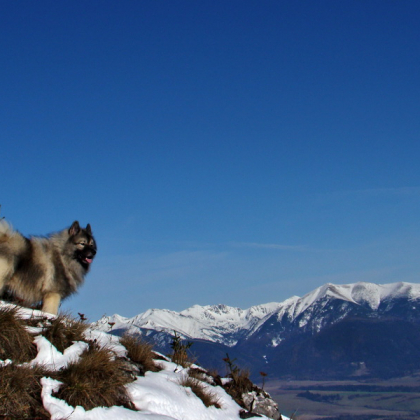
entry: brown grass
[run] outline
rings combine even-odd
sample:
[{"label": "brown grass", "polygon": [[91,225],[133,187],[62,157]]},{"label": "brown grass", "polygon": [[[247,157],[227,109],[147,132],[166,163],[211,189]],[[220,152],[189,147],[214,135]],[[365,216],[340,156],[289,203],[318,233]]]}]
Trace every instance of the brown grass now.
[{"label": "brown grass", "polygon": [[41,399],[41,388],[40,379],[46,375],[50,375],[45,369],[39,366],[17,366],[13,364],[0,368],[0,416],[4,416],[8,419],[37,419],[42,420],[51,418],[43,407]]},{"label": "brown grass", "polygon": [[192,368],[190,367],[188,372],[190,377],[197,379],[208,384],[212,386],[220,385],[221,387],[222,383],[219,375],[219,380],[218,382],[216,377],[217,373],[216,373],[199,368]]},{"label": "brown grass", "polygon": [[186,368],[192,365],[195,360],[189,356],[188,351],[193,344],[193,342],[184,342],[179,334],[175,330],[172,338],[172,342],[170,345],[172,349],[172,355],[170,355],[172,362]]},{"label": "brown grass", "polygon": [[193,362],[188,355],[186,351],[177,351],[172,354],[171,357],[172,362],[183,367],[183,368],[187,368],[193,364]]},{"label": "brown grass", "polygon": [[74,341],[84,341],[85,339],[83,333],[87,328],[87,324],[76,320],[66,315],[61,315],[56,318],[49,321],[49,325],[45,326],[41,334],[46,338],[61,352],[73,344]]},{"label": "brown grass", "polygon": [[0,308],[0,360],[11,359],[15,362],[21,363],[29,361],[36,357],[37,351],[35,346],[33,343],[33,338],[25,328],[24,321],[18,317],[18,309],[15,307],[11,307],[7,308]]},{"label": "brown grass", "polygon": [[189,387],[196,396],[201,399],[201,400],[206,407],[213,406],[217,408],[222,408],[219,402],[219,398],[215,395],[217,394],[210,392],[207,387],[203,383],[203,382],[198,379],[189,376],[182,380],[180,384],[185,387]]},{"label": "brown grass", "polygon": [[209,375],[212,379],[212,382],[214,385],[221,386],[223,387],[221,377],[217,369],[213,368],[207,371],[208,377]]},{"label": "brown grass", "polygon": [[69,404],[73,406],[79,405],[88,410],[98,406],[110,407],[115,405],[124,406],[127,408],[133,408],[132,404],[129,399],[124,385],[131,381],[124,372],[121,360],[115,358],[113,352],[106,348],[98,348],[94,346],[83,353],[78,361],[69,364],[65,369],[58,372],[53,377],[64,383],[58,392],[57,397],[63,399]]},{"label": "brown grass", "polygon": [[128,334],[126,334],[120,339],[120,343],[127,349],[129,359],[138,364],[142,367],[144,372],[149,371],[156,372],[162,369],[154,362],[155,354],[153,351],[153,346],[145,341],[140,337],[136,337]]},{"label": "brown grass", "polygon": [[227,375],[233,379],[224,386],[225,391],[241,406],[244,407],[244,404],[242,398],[243,393],[251,392],[253,389],[253,384],[249,378],[250,373],[249,370],[243,369],[245,370],[239,369],[233,374]]}]

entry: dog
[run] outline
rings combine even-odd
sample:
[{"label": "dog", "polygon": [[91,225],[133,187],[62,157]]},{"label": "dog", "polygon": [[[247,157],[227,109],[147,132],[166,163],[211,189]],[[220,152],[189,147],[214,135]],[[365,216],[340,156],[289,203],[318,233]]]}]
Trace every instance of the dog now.
[{"label": "dog", "polygon": [[89,223],[85,228],[81,228],[78,221],[73,222],[69,228],[45,237],[33,237],[27,238],[16,231],[3,219],[0,223],[0,294],[7,289],[13,295],[22,300],[26,304],[35,304],[42,301],[42,311],[57,315],[61,300],[75,293],[82,284],[86,275],[97,252],[97,246]]}]

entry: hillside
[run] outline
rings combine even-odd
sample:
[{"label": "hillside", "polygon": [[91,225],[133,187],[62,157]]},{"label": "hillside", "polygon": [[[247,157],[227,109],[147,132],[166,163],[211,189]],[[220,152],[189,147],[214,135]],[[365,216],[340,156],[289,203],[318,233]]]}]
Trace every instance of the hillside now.
[{"label": "hillside", "polygon": [[27,419],[111,420],[238,420],[242,418],[266,418],[281,419],[277,406],[267,393],[250,382],[245,371],[232,369],[229,377],[222,378],[190,362],[185,352],[186,346],[180,340],[174,341],[171,359],[156,352],[147,344],[128,335],[121,338],[101,332],[83,322],[82,313],[79,321],[66,316],[54,317],[36,310],[26,309],[0,301],[0,419]]},{"label": "hillside", "polygon": [[179,313],[167,310],[151,309],[132,318],[127,318],[117,315],[102,318],[94,324],[97,329],[108,332],[119,335],[126,331],[143,336],[152,342],[162,351],[167,351],[174,330],[183,337],[194,342],[194,353],[198,360],[219,368],[223,365],[222,360],[227,353],[256,372],[263,371],[269,372],[271,378],[290,377],[298,378],[341,379],[356,377],[376,377],[383,378],[407,375],[420,370],[420,284],[398,283],[383,285],[360,282],[346,285],[325,284],[302,297],[291,297],[283,302],[260,305],[244,310],[223,305],[207,306],[194,306]]}]

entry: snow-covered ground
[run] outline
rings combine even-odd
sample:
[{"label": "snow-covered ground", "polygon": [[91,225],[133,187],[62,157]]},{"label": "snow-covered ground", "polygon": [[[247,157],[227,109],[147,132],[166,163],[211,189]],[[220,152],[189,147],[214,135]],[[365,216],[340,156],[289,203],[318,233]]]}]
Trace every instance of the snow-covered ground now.
[{"label": "snow-covered ground", "polygon": [[[87,411],[80,406],[72,407],[63,400],[57,398],[52,394],[59,389],[61,384],[56,380],[46,377],[41,379],[42,389],[42,400],[45,408],[50,414],[53,420],[65,419],[72,420],[212,420],[240,420],[239,413],[241,409],[221,387],[215,387],[208,385],[217,397],[221,408],[205,407],[201,400],[189,389],[180,385],[181,381],[187,374],[187,370],[173,363],[159,360],[158,362],[164,370],[157,372],[147,372],[144,377],[139,377],[133,382],[127,385],[127,390],[138,412],[120,407],[98,407]],[[28,364],[42,364],[53,370],[57,370],[66,366],[69,362],[77,360],[88,345],[84,342],[75,342],[61,354],[45,337],[39,335],[34,338],[39,354]],[[97,330],[90,328],[85,333],[87,339],[95,339],[99,344],[109,346],[117,355],[122,356],[126,355],[126,350],[119,342],[119,338]],[[45,314],[38,311],[21,308],[18,314],[23,318],[37,317]],[[0,361],[0,366],[12,362],[10,361]],[[10,305],[0,301],[0,307]],[[36,328],[32,328],[32,332],[36,332]],[[268,419],[264,416],[259,418]]]}]

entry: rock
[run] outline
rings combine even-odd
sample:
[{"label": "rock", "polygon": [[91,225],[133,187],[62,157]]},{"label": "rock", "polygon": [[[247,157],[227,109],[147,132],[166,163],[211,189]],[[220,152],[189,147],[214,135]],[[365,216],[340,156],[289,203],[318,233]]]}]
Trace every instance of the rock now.
[{"label": "rock", "polygon": [[140,364],[136,363],[129,359],[125,358],[120,358],[121,368],[124,374],[128,377],[134,381],[137,377],[138,376],[144,376],[144,369]]},{"label": "rock", "polygon": [[275,401],[271,399],[270,395],[266,392],[260,389],[259,390],[242,394],[242,398],[246,409],[251,413],[259,414],[264,415],[274,420],[281,420],[282,418],[280,412],[279,414],[278,405]]}]

